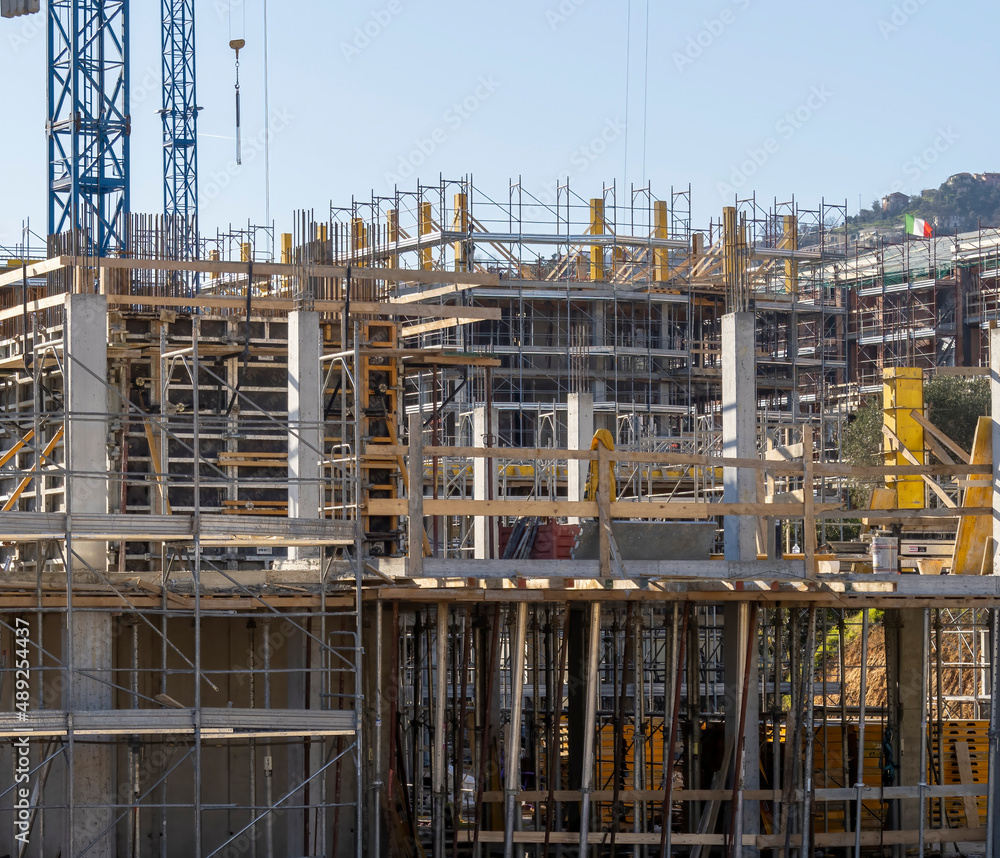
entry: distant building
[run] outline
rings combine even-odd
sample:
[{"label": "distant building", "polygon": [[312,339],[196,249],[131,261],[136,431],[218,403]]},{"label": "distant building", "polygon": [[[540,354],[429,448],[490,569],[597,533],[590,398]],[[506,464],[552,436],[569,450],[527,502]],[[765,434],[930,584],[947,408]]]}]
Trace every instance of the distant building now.
[{"label": "distant building", "polygon": [[884,244],[895,244],[902,240],[903,230],[896,228],[887,228],[871,227],[859,231],[853,238],[859,246],[867,248],[874,248],[878,246],[880,242]]},{"label": "distant building", "polygon": [[891,215],[903,210],[909,201],[909,195],[899,192],[894,192],[883,197],[881,203],[882,210]]},{"label": "distant building", "polygon": [[990,172],[986,172],[982,173],[974,174],[974,177],[979,181],[991,186],[1000,186],[1000,173]]},{"label": "distant building", "polygon": [[967,172],[961,172],[951,176],[946,180],[945,184],[949,186],[953,186],[961,184],[970,184],[976,181],[976,177],[971,173]]},{"label": "distant building", "polygon": [[960,215],[951,214],[953,215],[936,215],[931,218],[936,230],[958,230],[963,228],[965,219]]}]

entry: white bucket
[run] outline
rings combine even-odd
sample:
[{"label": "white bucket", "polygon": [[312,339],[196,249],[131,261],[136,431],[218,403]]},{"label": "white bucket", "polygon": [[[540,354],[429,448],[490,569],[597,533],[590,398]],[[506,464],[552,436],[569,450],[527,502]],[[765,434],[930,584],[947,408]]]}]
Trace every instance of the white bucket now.
[{"label": "white bucket", "polygon": [[883,574],[898,573],[898,544],[896,538],[883,536],[872,538],[872,560],[873,572]]}]

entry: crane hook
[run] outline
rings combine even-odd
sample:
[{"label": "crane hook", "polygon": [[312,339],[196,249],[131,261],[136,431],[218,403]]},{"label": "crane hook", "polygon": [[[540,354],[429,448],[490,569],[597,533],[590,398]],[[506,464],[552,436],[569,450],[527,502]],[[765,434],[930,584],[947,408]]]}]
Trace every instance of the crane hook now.
[{"label": "crane hook", "polygon": [[231,39],[229,45],[235,52],[236,61],[235,65],[236,73],[235,93],[236,107],[236,161],[238,165],[242,165],[241,128],[241,114],[240,93],[239,70],[239,51],[245,47],[246,43],[244,39]]}]

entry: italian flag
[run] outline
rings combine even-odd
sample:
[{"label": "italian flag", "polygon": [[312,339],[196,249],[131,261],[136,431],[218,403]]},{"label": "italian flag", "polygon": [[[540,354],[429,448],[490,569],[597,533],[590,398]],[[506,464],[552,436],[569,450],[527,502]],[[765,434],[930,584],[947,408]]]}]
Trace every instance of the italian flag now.
[{"label": "italian flag", "polygon": [[909,215],[905,215],[905,226],[907,234],[922,237],[932,237],[932,229],[930,224],[926,220]]}]

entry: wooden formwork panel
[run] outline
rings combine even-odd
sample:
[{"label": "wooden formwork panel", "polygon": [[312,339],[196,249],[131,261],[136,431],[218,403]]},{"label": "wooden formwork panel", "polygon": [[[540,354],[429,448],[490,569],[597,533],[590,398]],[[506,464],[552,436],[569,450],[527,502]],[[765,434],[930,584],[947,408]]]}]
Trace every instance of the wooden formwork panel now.
[{"label": "wooden formwork panel", "polygon": [[[928,742],[930,750],[928,765],[928,784],[936,781],[933,760],[941,759],[941,784],[986,784],[988,780],[989,720],[955,720],[943,722],[940,739],[935,725],[929,725]],[[986,824],[987,796],[977,796],[948,798],[943,800],[928,799],[927,813],[930,824],[936,827],[942,825],[941,810],[943,804],[948,827],[977,827]]]}]

